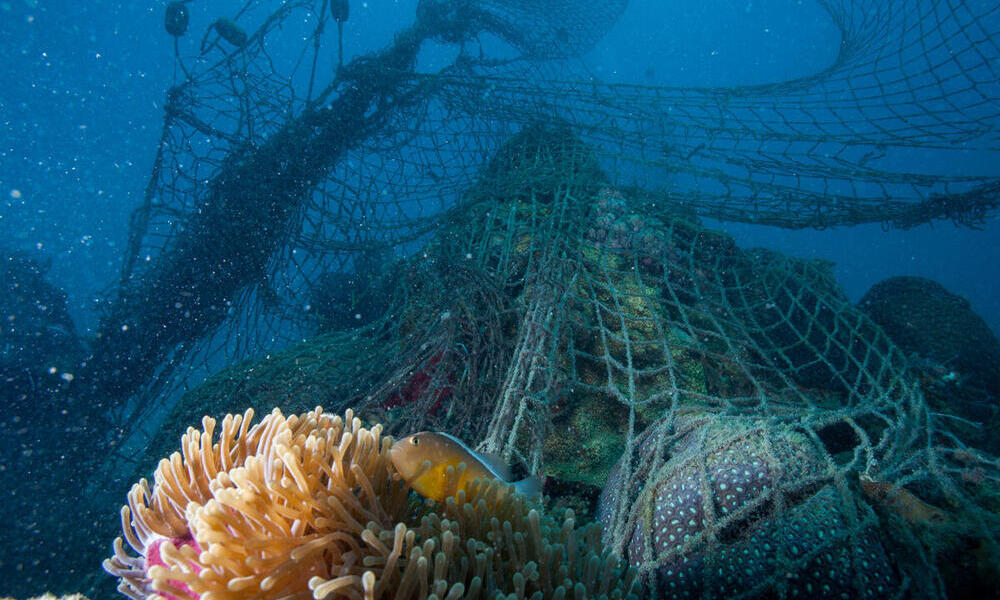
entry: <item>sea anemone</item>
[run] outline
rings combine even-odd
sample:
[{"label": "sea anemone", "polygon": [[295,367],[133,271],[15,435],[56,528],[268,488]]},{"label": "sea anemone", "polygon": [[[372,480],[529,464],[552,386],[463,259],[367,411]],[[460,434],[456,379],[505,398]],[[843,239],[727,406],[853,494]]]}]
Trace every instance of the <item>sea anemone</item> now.
[{"label": "sea anemone", "polygon": [[119,537],[104,568],[121,579],[119,590],[134,599],[163,598],[170,600],[385,598],[526,598],[625,598],[635,593],[633,572],[622,569],[617,557],[601,549],[599,526],[575,529],[571,513],[560,524],[500,481],[474,481],[441,504],[419,498],[408,489],[388,459],[393,439],[381,436],[380,424],[368,429],[349,410],[344,419],[317,410],[286,418],[277,409],[251,428],[252,413],[225,417],[218,441],[213,440],[216,421],[204,417],[202,432],[190,428],[182,439],[182,450],[159,463],[152,488],[144,479],[133,487],[122,513],[124,539],[140,556],[130,555]]}]

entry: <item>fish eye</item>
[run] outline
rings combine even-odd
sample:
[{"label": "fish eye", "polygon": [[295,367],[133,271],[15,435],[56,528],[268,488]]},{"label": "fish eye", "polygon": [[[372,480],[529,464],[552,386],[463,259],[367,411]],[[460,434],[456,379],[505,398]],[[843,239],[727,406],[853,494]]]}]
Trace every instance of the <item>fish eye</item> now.
[{"label": "fish eye", "polygon": [[420,440],[418,437],[414,437],[412,440],[412,444],[415,445],[419,445]]}]

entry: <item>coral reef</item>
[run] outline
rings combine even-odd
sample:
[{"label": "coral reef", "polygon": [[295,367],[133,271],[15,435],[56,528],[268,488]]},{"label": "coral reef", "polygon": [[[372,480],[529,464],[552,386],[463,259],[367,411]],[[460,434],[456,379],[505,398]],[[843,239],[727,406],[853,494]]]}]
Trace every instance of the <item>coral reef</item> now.
[{"label": "coral reef", "polygon": [[936,282],[923,277],[891,277],[873,286],[859,302],[859,308],[868,314],[909,357],[921,382],[928,402],[935,410],[958,417],[951,425],[966,443],[989,451],[995,455],[1000,453],[1000,437],[990,434],[1000,428],[1000,341],[983,320],[973,312],[967,300],[950,292]]},{"label": "coral reef", "polygon": [[182,451],[160,462],[152,488],[145,480],[134,486],[122,514],[123,537],[139,556],[130,555],[120,537],[104,568],[121,579],[120,591],[133,598],[144,599],[156,596],[175,599],[325,598],[622,598],[634,596],[633,574],[621,568],[617,557],[601,549],[599,526],[576,529],[573,515],[558,523],[500,482],[476,480],[439,504],[412,495],[388,459],[392,440],[381,436],[381,425],[365,429],[349,410],[344,419],[317,410],[286,418],[277,409],[251,428],[252,411],[223,419],[219,438],[214,437],[216,422],[206,416],[202,431],[191,429],[182,437]]},{"label": "coral reef", "polygon": [[937,282],[919,277],[906,276],[889,278],[874,285],[859,302],[859,308],[869,315],[903,351],[947,368],[942,377],[951,372],[966,385],[984,389],[996,398],[1000,396],[1000,342],[982,319],[973,312],[967,300],[950,292]]},{"label": "coral reef", "polygon": [[[556,505],[602,516],[604,543],[631,561],[658,596],[746,597],[908,594],[922,586],[938,599],[956,586],[953,565],[987,566],[998,531],[993,499],[997,467],[994,459],[960,458],[961,442],[929,412],[906,359],[876,325],[847,301],[825,263],[793,259],[763,250],[741,251],[731,237],[644,203],[639,193],[611,188],[586,148],[556,127],[528,130],[512,138],[431,238],[404,262],[386,315],[349,332],[327,334],[217,377],[183,402],[187,416],[204,406],[211,415],[242,405],[325,403],[356,406],[397,434],[432,429],[481,443],[474,449],[498,454],[523,472],[548,476],[545,489]],[[197,585],[249,586],[257,595],[377,597],[388,587],[410,596],[472,593],[475,565],[485,561],[477,594],[532,594],[576,593],[578,577],[548,585],[526,563],[500,569],[501,555],[546,557],[545,544],[572,545],[546,517],[525,505],[506,505],[488,488],[456,490],[453,499],[435,507],[402,494],[392,469],[310,477],[325,464],[353,462],[353,425],[332,425],[322,413],[308,413],[313,425],[291,431],[267,458],[234,459],[213,484],[182,515],[183,530],[132,539],[143,558],[120,552],[112,566],[140,591],[158,586],[178,599],[204,595]],[[155,504],[155,488],[136,491],[134,512]],[[292,518],[295,524],[275,538],[260,527]],[[162,481],[181,480],[187,471],[181,457],[168,475]],[[361,462],[378,465],[377,443],[366,443],[367,453]],[[253,517],[270,505],[283,511],[274,519]],[[545,542],[526,536],[537,517]],[[503,523],[510,523],[514,546],[494,546],[509,537]],[[247,563],[246,534],[253,534],[252,559]],[[226,447],[258,430],[234,434]],[[290,573],[308,574],[305,588]],[[493,543],[494,558],[478,554]],[[496,513],[499,531],[484,518]]]},{"label": "coral reef", "polygon": [[[876,534],[874,513],[856,498],[846,500],[837,486],[827,482],[823,447],[794,427],[778,427],[760,418],[682,418],[670,435],[650,436],[637,452],[647,455],[636,461],[627,455],[612,474],[601,500],[601,515],[607,529],[625,529],[624,543],[630,562],[639,567],[651,591],[661,598],[722,597],[770,598],[783,593],[790,597],[813,595],[824,597],[890,597],[900,590],[900,580]],[[645,482],[632,490],[623,487],[626,480]],[[642,471],[625,476],[633,461]]]},{"label": "coral reef", "polygon": [[[574,301],[570,312],[572,343],[562,365],[579,384],[555,406],[552,427],[543,444],[546,474],[570,482],[601,488],[624,449],[629,432],[629,413],[620,409],[631,398],[643,398],[635,407],[638,428],[645,428],[670,407],[672,389],[679,388],[699,394],[707,392],[705,366],[684,331],[669,326],[660,304],[659,277],[663,276],[663,256],[667,246],[664,225],[659,218],[630,211],[627,198],[618,190],[602,186],[594,196],[588,228],[578,248],[581,276],[572,289]],[[664,362],[674,369],[663,369]]]}]

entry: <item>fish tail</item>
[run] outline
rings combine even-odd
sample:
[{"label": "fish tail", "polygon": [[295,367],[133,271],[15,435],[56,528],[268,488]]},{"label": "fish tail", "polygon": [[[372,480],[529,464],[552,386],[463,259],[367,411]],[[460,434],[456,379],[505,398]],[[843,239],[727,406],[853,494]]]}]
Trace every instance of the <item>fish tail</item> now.
[{"label": "fish tail", "polygon": [[540,499],[542,496],[542,491],[543,483],[540,477],[536,476],[532,476],[513,483],[516,492],[533,499]]}]

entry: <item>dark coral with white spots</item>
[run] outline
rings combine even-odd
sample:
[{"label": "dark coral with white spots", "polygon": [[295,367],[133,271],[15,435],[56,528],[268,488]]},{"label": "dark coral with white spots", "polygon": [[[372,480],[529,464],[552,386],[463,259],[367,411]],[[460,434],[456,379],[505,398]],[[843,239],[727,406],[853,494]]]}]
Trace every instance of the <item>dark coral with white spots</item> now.
[{"label": "dark coral with white spots", "polygon": [[651,522],[637,524],[637,529],[650,529],[653,534],[654,552],[658,555],[681,551],[684,543],[689,542],[691,537],[703,529],[705,522],[705,517],[702,497],[694,467],[688,466],[669,479],[662,482],[658,488],[652,510]]},{"label": "dark coral with white spots", "polygon": [[[677,446],[686,446],[692,457],[682,462],[682,457],[673,460],[662,469],[653,488],[652,499],[643,515],[636,523],[628,553],[633,562],[654,558],[659,562],[681,554],[686,546],[711,522],[713,528],[737,515],[740,511],[766,494],[775,477],[755,444],[726,444],[707,452],[692,450],[691,440],[682,440]],[[702,491],[708,488],[711,502],[707,505]],[[645,547],[645,539],[651,539],[653,545],[649,548]]]},{"label": "dark coral with white spots", "polygon": [[[641,558],[643,550],[641,546],[645,531],[651,531],[655,555],[663,556],[682,552],[684,546],[706,526],[705,505],[697,465],[689,463],[670,477],[661,481],[657,487],[649,519],[638,522],[629,554],[634,558]],[[713,506],[712,514],[724,518],[737,512],[767,490],[772,477],[768,467],[758,458],[750,462],[722,462],[709,469],[708,478]]]},{"label": "dark coral with white spots", "polygon": [[900,592],[900,582],[877,535],[875,522],[865,505],[842,493],[833,485],[822,480],[822,454],[806,437],[787,427],[769,431],[748,421],[717,428],[711,425],[691,433],[693,438],[676,440],[665,464],[646,478],[645,485],[634,505],[625,551],[629,561],[645,574],[653,597],[679,600],[689,598],[884,598]]},{"label": "dark coral with white spots", "polygon": [[693,552],[676,563],[658,567],[655,575],[656,597],[667,599],[712,598],[769,598],[776,597],[818,599],[889,598],[900,591],[900,582],[877,536],[871,530],[850,536],[848,522],[840,512],[833,487],[825,489],[782,516],[757,524],[741,539],[710,552],[702,551]]}]

